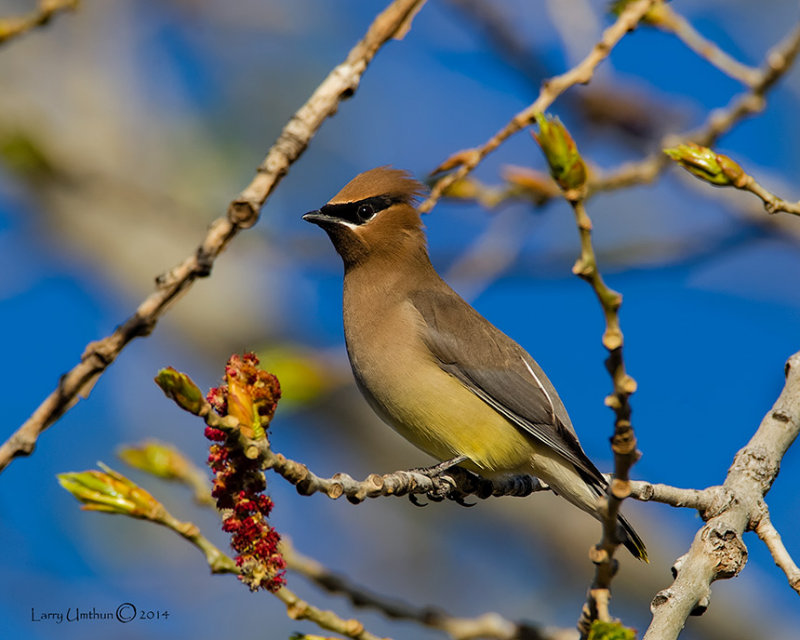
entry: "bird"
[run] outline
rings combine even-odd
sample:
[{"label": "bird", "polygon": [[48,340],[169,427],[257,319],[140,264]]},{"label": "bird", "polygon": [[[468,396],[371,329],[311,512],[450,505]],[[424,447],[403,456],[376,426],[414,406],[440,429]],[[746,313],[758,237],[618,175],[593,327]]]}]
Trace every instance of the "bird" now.
[{"label": "bird", "polygon": [[[358,174],[321,208],[304,214],[303,219],[324,229],[344,264],[343,293],[343,322],[346,347],[356,384],[374,412],[420,450],[441,461],[439,470],[457,464],[486,477],[508,474],[529,474],[546,483],[557,494],[601,521],[599,498],[607,492],[608,482],[583,450],[563,402],[540,366],[522,347],[483,317],[441,278],[430,261],[421,213],[415,206],[426,191],[423,185],[405,171],[384,165]],[[647,561],[646,545],[623,515],[618,518],[617,537],[636,558]]]}]

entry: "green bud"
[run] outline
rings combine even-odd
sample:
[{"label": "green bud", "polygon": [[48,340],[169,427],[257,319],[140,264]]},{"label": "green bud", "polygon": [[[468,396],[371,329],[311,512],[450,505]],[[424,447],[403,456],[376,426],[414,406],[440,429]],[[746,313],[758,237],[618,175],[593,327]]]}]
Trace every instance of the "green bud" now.
[{"label": "green bud", "polygon": [[748,176],[736,162],[722,154],[717,154],[711,149],[692,143],[686,143],[673,148],[663,149],[664,153],[679,164],[683,168],[699,178],[715,186],[728,186],[741,187]]},{"label": "green bud", "polygon": [[181,452],[169,445],[154,440],[150,440],[135,446],[124,446],[119,449],[118,456],[130,466],[158,477],[169,479],[180,479],[185,478],[191,465]]},{"label": "green bud", "polygon": [[126,515],[133,517],[160,521],[165,513],[164,507],[149,493],[124,476],[111,469],[102,463],[98,463],[103,471],[93,470],[58,474],[57,478],[62,487],[68,491],[78,500],[84,504],[83,509]]},{"label": "green bud", "polygon": [[183,409],[195,415],[199,415],[202,408],[207,404],[203,393],[191,379],[186,374],[179,372],[172,367],[168,367],[160,371],[155,379],[156,384],[160,387],[167,397],[171,398]]},{"label": "green bud", "polygon": [[738,188],[742,187],[749,176],[744,171],[739,164],[726,155],[720,154],[716,154],[717,161],[724,175],[730,180],[733,185]]},{"label": "green bud", "polygon": [[596,620],[592,623],[587,640],[635,640],[636,635],[634,630],[626,627],[619,622],[605,622]]},{"label": "green bud", "polygon": [[539,126],[539,134],[534,133],[533,136],[545,154],[552,176],[564,191],[583,187],[586,181],[587,173],[585,164],[577,149],[575,142],[559,119],[538,113],[536,119]]}]

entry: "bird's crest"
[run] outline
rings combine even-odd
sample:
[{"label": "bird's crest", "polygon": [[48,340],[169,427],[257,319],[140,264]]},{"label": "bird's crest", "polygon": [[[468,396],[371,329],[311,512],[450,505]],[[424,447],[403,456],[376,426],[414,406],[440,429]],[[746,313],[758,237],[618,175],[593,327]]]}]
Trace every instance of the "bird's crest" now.
[{"label": "bird's crest", "polygon": [[392,168],[388,166],[383,166],[359,174],[354,178],[338,193],[330,200],[328,204],[339,204],[355,202],[378,196],[387,196],[391,199],[413,205],[417,199],[425,194],[426,188],[406,171]]}]

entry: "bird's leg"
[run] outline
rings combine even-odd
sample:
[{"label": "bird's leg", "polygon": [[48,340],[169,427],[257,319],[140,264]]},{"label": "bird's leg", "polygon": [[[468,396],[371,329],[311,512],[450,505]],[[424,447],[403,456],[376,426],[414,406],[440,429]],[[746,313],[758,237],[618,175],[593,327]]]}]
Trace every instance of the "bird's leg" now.
[{"label": "bird's leg", "polygon": [[462,455],[432,466],[419,468],[410,469],[409,471],[422,474],[430,478],[438,477],[446,471],[468,460],[468,456]]}]

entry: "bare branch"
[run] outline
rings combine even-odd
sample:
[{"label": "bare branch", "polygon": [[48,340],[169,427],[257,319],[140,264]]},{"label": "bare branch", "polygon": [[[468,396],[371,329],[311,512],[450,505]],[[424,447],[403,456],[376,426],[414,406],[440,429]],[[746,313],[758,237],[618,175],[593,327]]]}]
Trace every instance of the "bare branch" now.
[{"label": "bare branch", "polygon": [[[619,512],[622,500],[630,495],[630,469],[640,457],[631,421],[630,395],[636,391],[636,383],[626,371],[623,355],[623,336],[619,321],[619,312],[623,296],[607,286],[598,268],[592,238],[592,224],[585,207],[587,169],[574,141],[564,125],[556,118],[540,115],[536,117],[540,128],[533,136],[546,157],[552,177],[561,188],[574,213],[580,241],[580,254],[571,271],[591,286],[605,316],[605,328],[601,342],[610,354],[605,363],[612,380],[613,390],[604,402],[615,412],[614,431],[611,441],[615,464],[615,470],[600,509],[602,525],[602,540],[590,550],[590,557],[595,566],[595,576],[578,623],[582,638],[589,637],[593,621],[612,622],[608,607],[610,599],[610,585],[616,570],[616,564],[613,557],[620,540],[617,532]],[[644,547],[637,544],[635,551],[641,559],[647,559]]]},{"label": "bare branch", "polygon": [[[750,90],[737,96],[724,108],[713,111],[701,127],[683,134],[666,136],[659,148],[674,146],[683,142],[694,142],[703,146],[712,146],[718,139],[746,117],[762,111],[766,103],[766,95],[775,84],[791,67],[800,49],[800,22],[787,36],[768,53],[758,76],[751,86]],[[621,189],[637,184],[644,184],[653,182],[669,164],[669,159],[659,150],[640,161],[626,164],[611,172],[592,174],[588,186],[588,197],[599,191],[609,191]]]},{"label": "bare branch", "polygon": [[365,630],[363,624],[355,619],[343,619],[332,611],[320,609],[303,600],[286,587],[282,587],[274,595],[285,604],[288,617],[294,620],[310,620],[322,628],[345,636],[354,640],[384,640]]},{"label": "bare branch", "polygon": [[440,178],[433,187],[429,196],[418,208],[423,212],[430,212],[447,188],[470,173],[481,161],[510,137],[533,123],[537,114],[542,114],[564,91],[577,84],[585,84],[591,81],[595,70],[610,54],[612,50],[627,33],[634,29],[645,14],[658,0],[638,0],[627,7],[616,20],[603,34],[600,40],[580,63],[565,73],[545,81],[536,100],[528,107],[514,116],[505,126],[481,146],[460,152],[452,156],[440,165],[435,172],[458,168],[450,173]]},{"label": "bare branch", "polygon": [[611,582],[616,571],[616,565],[613,556],[619,544],[617,533],[617,521],[622,500],[630,495],[630,469],[640,457],[632,424],[629,397],[636,389],[636,382],[626,371],[623,353],[624,340],[619,321],[619,312],[622,302],[622,295],[607,286],[598,270],[591,235],[592,223],[585,209],[583,196],[574,199],[567,197],[573,206],[580,237],[581,253],[573,268],[573,272],[590,284],[604,313],[606,325],[602,340],[609,353],[606,363],[606,367],[612,379],[613,391],[606,399],[606,404],[615,411],[614,431],[611,444],[614,455],[614,472],[605,503],[602,540],[592,549],[591,556],[596,568],[587,603],[583,610],[578,625],[583,637],[587,636],[592,620],[610,621],[611,617],[608,609]]},{"label": "bare branch", "polygon": [[741,570],[747,561],[747,550],[741,536],[747,530],[757,526],[762,513],[762,501],[777,476],[782,458],[800,431],[800,351],[789,359],[786,366],[786,380],[782,392],[748,444],[737,453],[723,485],[706,512],[707,524],[698,531],[688,552],[676,565],[677,577],[670,587],[658,593],[651,604],[653,618],[643,640],[669,640],[677,638],[689,614],[702,612],[707,606],[713,580],[735,577]]},{"label": "bare branch", "polygon": [[[362,623],[354,619],[343,619],[331,611],[322,610],[301,599],[293,592],[285,587],[281,587],[274,595],[286,605],[288,617],[295,620],[306,619],[327,630],[336,632],[356,640],[381,640],[377,637],[365,630]],[[227,573],[238,575],[241,571],[232,558],[223,552],[205,537],[196,526],[191,523],[182,523],[177,520],[173,523],[163,523],[196,546],[203,552],[213,573]]]},{"label": "bare branch", "polygon": [[678,488],[662,484],[653,484],[643,481],[630,481],[631,497],[641,501],[652,501],[667,504],[671,506],[689,508],[704,511],[708,509],[720,487],[713,487],[703,490]]},{"label": "bare branch", "polygon": [[527,475],[503,477],[488,479],[458,467],[432,477],[418,471],[398,471],[384,475],[370,474],[364,481],[358,481],[345,473],[338,473],[330,478],[323,478],[310,471],[306,465],[286,458],[281,454],[273,453],[268,446],[254,441],[250,446],[257,445],[263,468],[271,469],[293,484],[302,496],[320,492],[335,500],[344,495],[350,502],[358,504],[367,498],[386,496],[424,495],[435,501],[447,499],[462,503],[466,497],[473,496],[482,499],[495,496],[509,496],[524,497],[538,491],[547,490],[548,486],[537,479]]},{"label": "bare branch", "polygon": [[789,202],[777,196],[758,183],[752,176],[747,176],[750,178],[742,189],[749,191],[761,199],[764,203],[764,207],[768,214],[772,214],[782,212],[800,216],[800,202]]},{"label": "bare branch", "polygon": [[780,535],[772,523],[769,514],[766,503],[762,503],[762,512],[755,530],[760,539],[763,541],[769,550],[777,566],[785,573],[791,588],[800,594],[800,569],[794,561],[784,545]]},{"label": "bare branch", "polygon": [[55,15],[63,12],[76,10],[79,5],[80,0],[40,0],[38,8],[27,16],[20,18],[6,18],[0,19],[0,45],[5,43],[34,29],[48,24]]},{"label": "bare branch", "polygon": [[351,581],[348,577],[330,571],[317,561],[298,552],[284,538],[280,547],[288,569],[303,575],[328,592],[344,595],[354,606],[374,608],[390,618],[415,621],[425,626],[443,631],[455,640],[468,640],[474,638],[490,638],[498,640],[514,640],[520,638],[535,640],[575,640],[577,634],[572,630],[551,628],[529,623],[516,623],[505,619],[497,613],[488,613],[472,618],[455,617],[437,608],[429,607],[416,607],[406,603],[375,594]]},{"label": "bare branch", "polygon": [[694,29],[692,25],[669,5],[665,3],[657,9],[657,20],[653,22],[654,25],[672,33],[676,36],[688,47],[698,55],[727,75],[741,82],[749,87],[755,87],[759,81],[759,71],[736,60],[719,48],[717,44],[707,39]]},{"label": "bare branch", "polygon": [[0,447],[0,472],[16,457],[30,455],[40,434],[57,420],[82,397],[86,397],[97,380],[133,338],[148,335],[169,306],[191,287],[197,278],[208,276],[216,259],[238,232],[255,224],[262,206],[289,168],[299,157],[324,121],[336,112],[341,101],[351,96],[357,88],[362,75],[378,50],[390,39],[404,34],[410,20],[426,0],[394,0],[372,23],[363,39],[351,50],[344,62],[335,67],[307,101],[290,120],[269,152],[252,181],[229,205],[227,215],[214,221],[195,253],[157,279],[157,290],[142,302],[134,313],[109,336],[87,346],[78,364],[60,378],[58,385],[22,426]]},{"label": "bare branch", "polygon": [[[285,587],[281,587],[274,595],[286,605],[288,617],[295,620],[306,619],[317,624],[321,628],[339,633],[355,640],[380,640],[378,637],[366,631],[362,623],[354,619],[343,619],[331,611],[322,610],[301,599],[293,592]],[[204,554],[213,573],[227,573],[238,575],[242,572],[233,559],[218,548],[202,534],[196,525],[188,522],[180,522],[170,515],[166,513],[167,519],[159,523],[168,527],[199,548]]]}]

